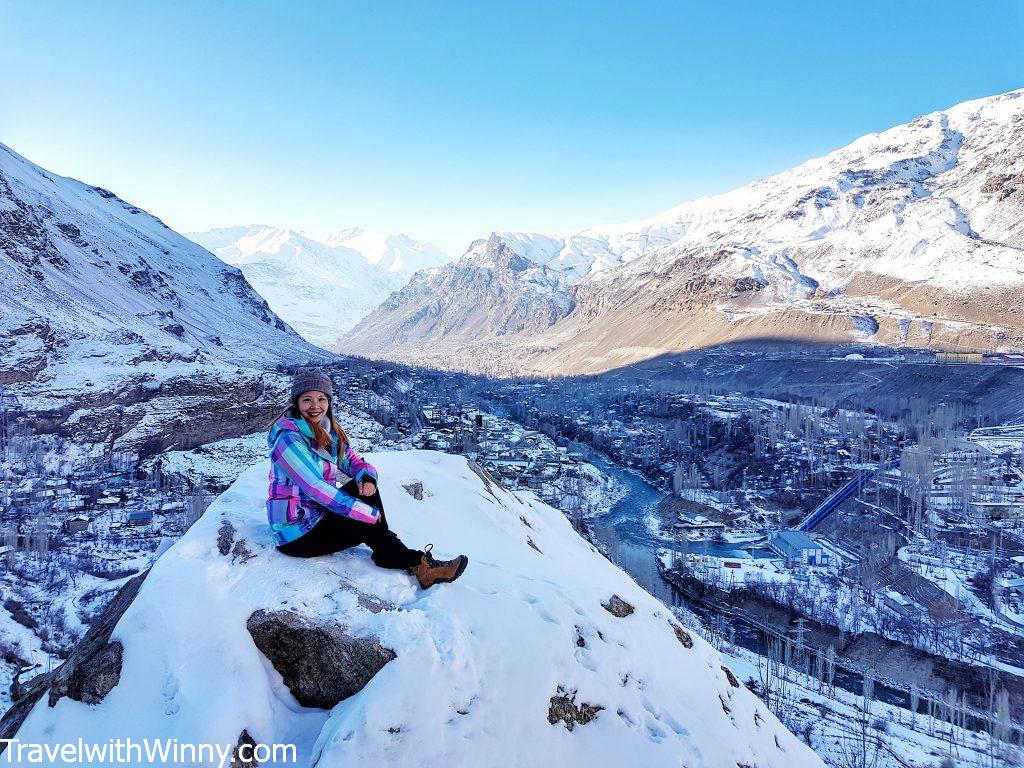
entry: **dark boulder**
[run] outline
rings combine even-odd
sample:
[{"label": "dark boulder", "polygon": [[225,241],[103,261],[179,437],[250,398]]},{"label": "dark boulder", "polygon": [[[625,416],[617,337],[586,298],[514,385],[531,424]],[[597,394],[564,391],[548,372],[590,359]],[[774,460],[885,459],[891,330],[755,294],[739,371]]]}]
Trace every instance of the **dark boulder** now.
[{"label": "dark boulder", "polygon": [[563,722],[567,730],[571,732],[577,724],[584,725],[595,719],[599,711],[604,710],[603,706],[584,703],[577,705],[575,701],[576,691],[568,691],[559,685],[557,693],[550,700],[548,716],[548,722],[553,725],[559,722]]},{"label": "dark boulder", "polygon": [[319,624],[290,610],[258,610],[248,618],[247,627],[257,647],[268,658],[298,702],[303,706],[329,709],[362,690],[378,671],[397,656],[393,650],[383,647],[376,637],[353,637],[344,626],[333,624]]},{"label": "dark boulder", "polygon": [[635,608],[617,595],[613,595],[607,602],[602,603],[602,607],[614,616],[622,618],[628,616],[634,612]]},{"label": "dark boulder", "polygon": [[693,640],[689,633],[682,627],[670,621],[669,623],[677,639],[684,647],[689,649],[693,647]]}]

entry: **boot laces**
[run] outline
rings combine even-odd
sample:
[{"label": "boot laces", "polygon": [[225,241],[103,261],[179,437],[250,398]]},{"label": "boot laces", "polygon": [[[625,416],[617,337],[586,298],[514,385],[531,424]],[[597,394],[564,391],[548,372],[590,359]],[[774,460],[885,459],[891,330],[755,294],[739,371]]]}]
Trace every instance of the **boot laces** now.
[{"label": "boot laces", "polygon": [[435,567],[438,563],[437,559],[432,555],[433,543],[428,543],[424,548],[423,552],[424,556],[428,563],[431,567]]}]

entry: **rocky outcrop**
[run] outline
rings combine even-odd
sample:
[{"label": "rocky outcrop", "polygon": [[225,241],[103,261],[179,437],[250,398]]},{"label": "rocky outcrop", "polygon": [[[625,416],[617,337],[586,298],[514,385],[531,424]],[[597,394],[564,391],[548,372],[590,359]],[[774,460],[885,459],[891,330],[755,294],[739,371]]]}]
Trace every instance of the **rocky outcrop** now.
[{"label": "rocky outcrop", "polygon": [[[121,642],[109,640],[115,626],[135,598],[148,572],[130,578],[93,622],[82,640],[64,663],[51,672],[37,677],[26,685],[22,697],[11,707],[0,721],[0,739],[12,739],[27,716],[44,695],[48,693],[48,705],[53,708],[63,696],[88,704],[98,704],[120,681],[122,654]],[[0,742],[0,754],[6,745]]]},{"label": "rocky outcrop", "polygon": [[602,603],[602,607],[614,616],[621,618],[628,616],[634,612],[634,606],[624,600],[617,595],[613,595],[608,601]]},{"label": "rocky outcrop", "polygon": [[602,706],[586,703],[576,704],[576,690],[568,691],[560,686],[555,696],[551,696],[548,714],[548,722],[553,725],[559,722],[564,723],[566,729],[571,732],[576,725],[584,725],[594,720],[599,712],[606,708]]},{"label": "rocky outcrop", "polygon": [[689,633],[684,628],[677,624],[670,622],[670,625],[677,639],[683,647],[689,649],[693,648],[693,640]]},{"label": "rocky outcrop", "polygon": [[[490,492],[464,458],[423,450],[366,455],[379,470],[391,510],[408,541],[464,542],[485,565],[455,583],[423,592],[406,573],[378,568],[364,547],[306,560],[285,557],[274,549],[264,518],[268,459],[252,466],[155,563],[132,607],[122,615],[112,636],[125,644],[120,681],[98,707],[62,700],[52,709],[40,700],[16,732],[23,743],[65,743],[83,736],[99,745],[123,736],[128,722],[133,733],[222,745],[295,743],[297,765],[412,767],[472,763],[475,755],[497,755],[517,765],[757,765],[763,768],[821,768],[822,763],[747,689],[730,687],[721,655],[696,635],[684,649],[669,625],[677,621],[670,609],[642,590],[574,531],[562,513],[532,497],[520,498],[492,484]],[[627,618],[616,617],[600,606],[614,594],[634,608]],[[431,504],[430,515],[402,486],[418,480]],[[251,559],[231,558],[239,541],[249,542]],[[545,553],[542,557],[525,543],[526,532]],[[225,519],[231,523],[222,545],[217,542]],[[249,755],[239,748],[236,765]]]},{"label": "rocky outcrop", "polygon": [[395,652],[383,646],[376,637],[353,637],[340,625],[319,624],[290,610],[269,611],[259,609],[248,618],[247,628],[256,645],[280,674],[295,698],[302,706],[331,709],[339,702],[356,694],[389,662],[396,658]]},{"label": "rocky outcrop", "polygon": [[[258,768],[259,763],[253,755],[253,751],[257,745],[256,741],[252,738],[247,729],[243,729],[234,748],[232,757],[231,768]],[[243,746],[247,748],[242,751]]]}]

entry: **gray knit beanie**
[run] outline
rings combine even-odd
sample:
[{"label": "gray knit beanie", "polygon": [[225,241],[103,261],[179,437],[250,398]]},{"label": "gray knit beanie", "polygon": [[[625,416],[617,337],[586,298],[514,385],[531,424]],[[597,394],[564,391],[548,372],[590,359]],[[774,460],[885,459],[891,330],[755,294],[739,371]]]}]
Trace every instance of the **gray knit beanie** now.
[{"label": "gray knit beanie", "polygon": [[321,369],[317,368],[300,371],[296,374],[292,382],[291,391],[291,396],[293,401],[307,391],[322,391],[333,399],[333,389],[331,380]]}]

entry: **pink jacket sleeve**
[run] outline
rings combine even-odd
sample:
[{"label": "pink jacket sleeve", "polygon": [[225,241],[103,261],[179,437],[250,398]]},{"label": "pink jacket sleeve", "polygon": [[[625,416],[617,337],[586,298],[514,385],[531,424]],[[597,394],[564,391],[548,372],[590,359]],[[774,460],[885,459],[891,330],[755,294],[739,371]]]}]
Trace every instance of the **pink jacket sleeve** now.
[{"label": "pink jacket sleeve", "polygon": [[376,483],[378,476],[376,468],[356,453],[350,444],[345,444],[343,451],[340,452],[338,465],[340,470],[345,474],[355,479],[357,483],[362,483],[364,479],[369,479]]}]

